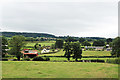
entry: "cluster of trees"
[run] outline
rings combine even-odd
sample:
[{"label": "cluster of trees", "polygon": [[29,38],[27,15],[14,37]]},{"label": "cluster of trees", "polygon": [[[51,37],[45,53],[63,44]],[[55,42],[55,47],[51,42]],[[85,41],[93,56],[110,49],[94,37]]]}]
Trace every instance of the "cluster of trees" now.
[{"label": "cluster of trees", "polygon": [[[13,55],[17,55],[15,56],[19,59],[17,60],[20,60],[20,58],[22,55],[20,51],[21,51],[21,49],[25,44],[24,40],[25,42],[25,37],[23,36],[13,36],[11,40],[8,42],[8,40],[4,37],[2,37],[2,57],[5,57],[5,54],[8,53],[12,54]],[[9,49],[8,46],[10,47],[10,51],[8,52],[7,51],[6,49]]]},{"label": "cluster of trees", "polygon": [[114,39],[112,43],[112,53],[111,51],[112,56],[115,55],[116,57],[120,57],[120,37],[118,37]]},{"label": "cluster of trees", "polygon": [[64,46],[65,55],[64,55],[68,60],[69,62],[71,55],[73,58],[74,59],[76,60],[74,61],[78,61],[78,57],[80,60],[82,57],[82,50],[79,42],[74,41],[74,39],[72,39],[72,38],[68,36],[68,38],[67,38],[65,43]]},{"label": "cluster of trees", "polygon": [[93,42],[93,46],[104,46],[105,44],[106,43],[102,40],[98,40]]},{"label": "cluster of trees", "polygon": [[73,58],[74,59],[76,60],[74,61],[78,61],[78,57],[80,60],[82,57],[82,50],[79,43],[76,43],[66,42],[64,46],[65,55],[64,55],[68,60],[69,62],[71,55]]},{"label": "cluster of trees", "polygon": [[9,53],[15,55],[16,55],[16,56],[19,62],[21,55],[22,57],[22,53],[20,52],[22,47],[26,44],[25,43],[24,40],[25,42],[25,37],[20,35],[21,36],[13,36],[11,40],[9,41],[9,45],[11,48]]},{"label": "cluster of trees", "polygon": [[5,57],[6,52],[7,53],[6,49],[8,49],[8,45],[7,47],[8,43],[7,38],[6,37],[2,37],[2,57]]}]

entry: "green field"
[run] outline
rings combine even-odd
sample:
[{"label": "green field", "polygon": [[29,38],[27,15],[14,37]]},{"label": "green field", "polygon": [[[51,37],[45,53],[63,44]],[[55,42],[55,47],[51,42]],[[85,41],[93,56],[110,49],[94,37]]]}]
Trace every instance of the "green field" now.
[{"label": "green field", "polygon": [[[41,54],[38,56],[52,56],[48,58],[50,58],[50,61],[3,61],[2,64],[2,77],[5,78],[118,78],[118,65],[116,64],[101,63],[87,62],[64,62],[67,61],[67,58],[63,57],[54,57],[57,56],[64,56],[65,52],[62,48],[59,52],[47,54]],[[82,56],[101,56],[111,56],[110,51],[83,51],[82,54]],[[95,60],[99,59],[100,60],[104,60],[106,61],[108,59],[116,59],[114,58],[108,58],[105,57],[101,58],[83,58],[80,60]],[[56,42],[48,41],[46,42],[40,42],[38,43],[42,45],[40,46],[50,46]],[[25,45],[27,48],[31,47],[35,47],[33,46],[37,43],[33,42],[29,42]],[[75,61],[75,59],[71,58],[70,57],[70,61]],[[7,57],[11,59],[13,57]],[[38,51],[39,52],[42,50]],[[56,61],[58,62],[55,62]]]},{"label": "green field", "polygon": [[[45,42],[38,42],[38,44],[41,44],[41,46],[45,46],[43,45],[47,46],[50,46],[56,42],[50,41],[51,42],[47,42],[43,41]],[[30,46],[34,47],[34,46],[36,43],[32,42],[34,43],[30,42],[28,44],[27,42],[25,46]]]},{"label": "green field", "polygon": [[[82,56],[111,56],[110,51],[83,51],[82,54]],[[59,51],[59,52],[52,54],[42,54],[39,56],[64,56],[65,52],[62,50]]]},{"label": "green field", "polygon": [[100,63],[89,63],[73,62],[43,62],[37,61],[39,62],[31,61],[6,61],[8,62],[3,61],[2,64],[2,77],[5,78],[118,78],[118,65],[116,64]]},{"label": "green field", "polygon": [[82,55],[85,56],[111,56],[111,52],[109,51],[83,51]]}]

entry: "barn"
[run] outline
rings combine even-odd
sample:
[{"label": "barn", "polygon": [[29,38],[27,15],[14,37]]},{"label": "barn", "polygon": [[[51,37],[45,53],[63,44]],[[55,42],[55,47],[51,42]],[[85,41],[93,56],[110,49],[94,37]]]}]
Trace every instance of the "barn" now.
[{"label": "barn", "polygon": [[37,50],[33,50],[25,49],[20,53],[23,53],[24,56],[28,56],[28,57],[32,58],[36,56],[38,56],[38,54]]}]

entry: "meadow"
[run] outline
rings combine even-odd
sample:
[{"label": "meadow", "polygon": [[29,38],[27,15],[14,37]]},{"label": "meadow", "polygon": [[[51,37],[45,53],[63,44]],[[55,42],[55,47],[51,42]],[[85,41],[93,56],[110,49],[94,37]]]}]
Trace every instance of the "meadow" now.
[{"label": "meadow", "polygon": [[[69,62],[68,63],[67,58],[63,57],[65,53],[65,50],[64,52],[62,48],[61,50],[55,53],[45,54],[41,54],[38,56],[45,57],[49,57],[50,59],[50,61],[2,61],[2,77],[5,78],[118,78],[118,65],[116,64],[105,63],[89,62]],[[81,60],[97,60],[97,59],[106,61],[108,59],[116,59],[114,58],[107,58],[112,55],[110,51],[83,51],[82,54],[83,58]],[[50,46],[56,42],[54,41],[46,41],[42,42],[40,42],[38,43],[42,45],[40,46]],[[26,42],[26,43],[25,47],[32,48],[37,43],[35,42]],[[70,58],[70,61],[76,61],[72,58]],[[101,56],[103,58],[97,58]],[[89,57],[90,58],[84,58],[85,57]],[[37,51],[40,52],[41,50]],[[90,57],[91,55],[93,57]],[[96,58],[91,58],[94,57]],[[9,56],[8,58],[10,58]]]},{"label": "meadow", "polygon": [[44,42],[40,41],[42,42],[26,42],[26,45],[24,46],[28,46],[35,47],[33,46],[37,43],[42,45],[40,46],[45,46],[43,45],[48,46],[50,46],[56,42],[54,41],[42,41]]},{"label": "meadow", "polygon": [[5,78],[118,78],[118,65],[116,64],[100,63],[90,63],[74,62],[49,62],[37,61],[39,62],[35,61],[6,61],[8,62],[3,61],[2,64],[2,77]]},{"label": "meadow", "polygon": [[[82,56],[111,56],[111,52],[109,51],[83,51],[82,54]],[[64,52],[62,48],[59,52],[52,54],[42,54],[39,56],[64,56],[65,52],[65,50]]]}]

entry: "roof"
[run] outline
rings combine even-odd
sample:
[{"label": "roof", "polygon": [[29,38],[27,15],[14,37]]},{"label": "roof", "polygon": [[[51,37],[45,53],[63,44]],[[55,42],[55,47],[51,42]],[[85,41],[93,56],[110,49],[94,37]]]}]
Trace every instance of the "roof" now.
[{"label": "roof", "polygon": [[[21,52],[21,53],[26,54],[38,54],[37,50],[33,50],[25,49],[22,51]],[[23,52],[26,50],[30,50],[29,51],[28,53]]]},{"label": "roof", "polygon": [[23,53],[26,54],[38,54],[36,53]]}]

